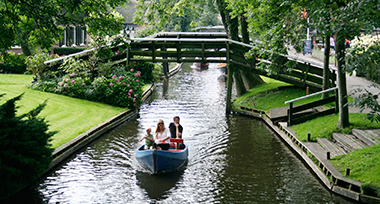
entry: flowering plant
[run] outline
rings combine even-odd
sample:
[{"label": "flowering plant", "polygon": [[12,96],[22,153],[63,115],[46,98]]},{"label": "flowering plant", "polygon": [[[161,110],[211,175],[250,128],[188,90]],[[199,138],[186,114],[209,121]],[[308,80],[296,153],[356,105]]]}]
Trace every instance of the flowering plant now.
[{"label": "flowering plant", "polygon": [[363,76],[370,80],[377,82],[380,82],[380,37],[378,36],[366,35],[362,37],[356,37],[352,40],[350,45],[351,47],[347,49],[348,53],[347,58],[347,62],[346,71],[351,72],[356,71],[359,76]]}]

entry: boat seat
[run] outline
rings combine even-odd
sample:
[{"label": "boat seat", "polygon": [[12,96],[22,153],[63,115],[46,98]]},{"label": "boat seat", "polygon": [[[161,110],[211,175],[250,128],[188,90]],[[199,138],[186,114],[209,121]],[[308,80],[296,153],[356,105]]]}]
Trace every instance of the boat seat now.
[{"label": "boat seat", "polygon": [[176,151],[177,149],[178,144],[183,144],[183,139],[171,138],[170,139],[170,147],[173,147]]},{"label": "boat seat", "polygon": [[183,143],[183,139],[171,138],[170,139],[170,143]]}]

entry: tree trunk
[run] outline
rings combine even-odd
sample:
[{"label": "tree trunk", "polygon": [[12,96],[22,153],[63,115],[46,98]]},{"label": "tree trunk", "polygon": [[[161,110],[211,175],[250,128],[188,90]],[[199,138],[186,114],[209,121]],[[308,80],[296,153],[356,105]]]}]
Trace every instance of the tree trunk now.
[{"label": "tree trunk", "polygon": [[[242,70],[242,75],[243,81],[247,90],[251,89],[258,85],[265,83],[261,78],[259,75],[254,74],[251,72],[245,69]],[[244,43],[248,44],[250,43],[249,36],[248,28],[248,24],[244,15],[244,13],[243,13],[241,14],[240,15],[240,28],[241,26],[242,39]]]},{"label": "tree trunk", "polygon": [[244,43],[248,44],[250,43],[249,36],[248,28],[248,24],[246,20],[246,16],[245,18],[244,13],[243,13],[241,14],[240,15],[240,22],[242,37],[242,39]]},{"label": "tree trunk", "polygon": [[241,70],[237,69],[235,69],[234,73],[233,73],[235,81],[236,88],[237,94],[237,96],[240,96],[247,92],[247,88],[246,90],[242,76],[242,74]]},{"label": "tree trunk", "polygon": [[349,127],[349,113],[347,103],[347,92],[346,79],[346,75],[344,71],[343,71],[345,60],[345,37],[343,33],[343,31],[340,32],[336,34],[336,50],[338,61],[338,77],[337,75],[338,81],[338,89],[339,111],[339,120],[337,126],[341,128],[344,128]]},{"label": "tree trunk", "polygon": [[[327,34],[326,33],[325,40],[326,44],[324,54],[324,60],[323,77],[323,83],[322,90],[325,90],[329,88],[330,84],[329,78],[330,74],[329,65],[330,47],[330,36]],[[328,93],[323,93],[322,95],[322,99],[324,99],[328,97]]]}]

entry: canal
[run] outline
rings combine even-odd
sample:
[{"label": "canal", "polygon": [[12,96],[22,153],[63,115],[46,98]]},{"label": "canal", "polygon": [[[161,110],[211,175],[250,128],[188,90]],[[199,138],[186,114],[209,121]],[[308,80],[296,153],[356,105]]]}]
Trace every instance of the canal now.
[{"label": "canal", "polygon": [[[211,64],[208,70],[196,70],[185,64],[179,72],[167,81],[158,84],[151,99],[142,106],[137,117],[119,126],[85,148],[66,161],[58,168],[41,180],[34,190],[23,197],[30,200],[26,203],[293,203],[355,203],[329,192],[295,154],[260,120],[244,116],[225,114],[226,83],[217,79],[222,74],[215,64]],[[189,158],[187,166],[181,171],[158,175],[150,175],[139,166],[134,156],[136,148],[143,143],[139,141],[149,126],[154,132],[158,119],[164,119],[166,128],[176,115],[180,116],[184,128],[183,137],[185,142],[189,147]]]}]

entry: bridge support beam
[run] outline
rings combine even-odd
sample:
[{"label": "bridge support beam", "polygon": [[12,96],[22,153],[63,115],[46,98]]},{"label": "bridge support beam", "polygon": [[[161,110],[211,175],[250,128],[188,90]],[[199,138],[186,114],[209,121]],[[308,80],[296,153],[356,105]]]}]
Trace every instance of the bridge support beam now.
[{"label": "bridge support beam", "polygon": [[232,90],[233,74],[233,70],[231,66],[230,57],[230,47],[228,42],[227,44],[227,54],[226,58],[227,62],[227,72],[228,76],[227,81],[227,88],[226,105],[226,113],[229,114],[232,108],[231,100]]},{"label": "bridge support beam", "polygon": [[231,67],[230,63],[227,63],[227,72],[228,76],[227,81],[227,94],[226,103],[227,105],[226,109],[226,113],[230,113],[230,112],[232,108],[231,100],[232,90],[233,74],[233,69]]},{"label": "bridge support beam", "polygon": [[[165,78],[168,78],[169,68],[168,62],[164,62],[162,63],[163,65],[163,71]],[[163,48],[162,46],[161,51],[165,51],[167,50],[164,46]],[[163,57],[163,59],[167,59],[167,57]]]}]

